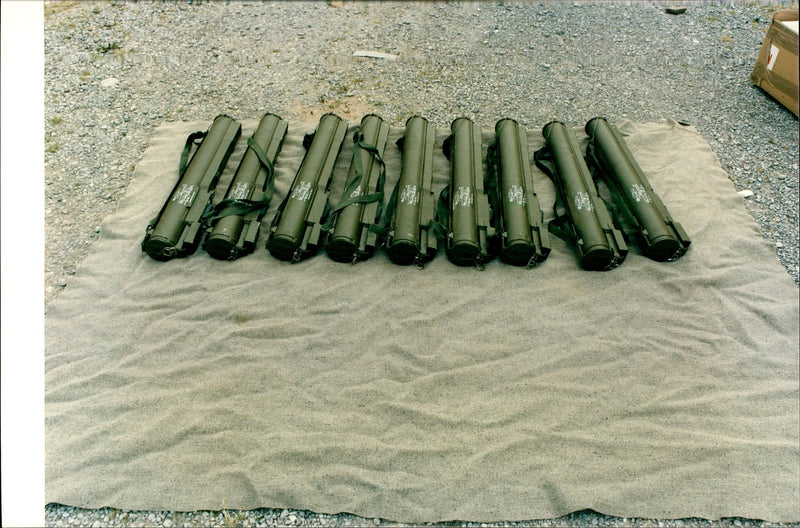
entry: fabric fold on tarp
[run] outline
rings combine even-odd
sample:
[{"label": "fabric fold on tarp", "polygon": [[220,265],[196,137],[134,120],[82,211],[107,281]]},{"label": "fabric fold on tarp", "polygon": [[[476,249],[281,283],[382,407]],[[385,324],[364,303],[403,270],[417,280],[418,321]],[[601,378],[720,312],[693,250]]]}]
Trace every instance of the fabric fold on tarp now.
[{"label": "fabric fold on tarp", "polygon": [[[658,518],[741,517],[781,521],[800,520],[800,398],[798,290],[755,225],[717,159],[695,129],[670,121],[655,123],[616,122],[656,192],[694,241],[688,253],[676,262],[658,264],[633,251],[619,268],[608,272],[581,271],[571,247],[555,237],[549,259],[530,271],[493,260],[484,271],[452,265],[442,252],[422,270],[394,265],[382,251],[355,266],[333,262],[323,252],[296,265],[276,260],[264,248],[267,228],[303,157],[302,138],[316,123],[292,123],[275,166],[275,191],[255,253],[232,262],[214,260],[201,250],[186,259],[158,263],[143,255],[139,246],[147,225],[174,185],[181,148],[188,133],[207,128],[208,122],[166,123],[157,129],[116,212],[102,223],[100,237],[62,294],[49,304],[45,320],[46,501],[78,506],[157,510],[293,508],[414,522],[452,520],[492,521],[549,518],[588,508],[610,515]],[[388,190],[399,179],[401,128],[392,128],[384,157]],[[556,191],[544,174],[534,168],[534,183],[546,220],[551,220]],[[353,150],[350,132],[333,177],[331,204],[341,195]],[[450,167],[440,148],[448,130],[440,129],[436,142],[433,189],[437,194],[446,184]],[[216,190],[219,202],[246,147],[241,139]],[[528,125],[529,156],[544,144],[539,127]],[[258,122],[243,121],[243,137],[249,137]],[[484,155],[494,133],[484,132]]]}]

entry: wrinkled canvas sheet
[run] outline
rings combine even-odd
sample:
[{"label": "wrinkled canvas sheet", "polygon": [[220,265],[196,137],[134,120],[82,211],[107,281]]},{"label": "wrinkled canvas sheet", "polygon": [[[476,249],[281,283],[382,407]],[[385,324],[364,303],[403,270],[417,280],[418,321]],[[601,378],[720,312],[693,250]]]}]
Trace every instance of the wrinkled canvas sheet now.
[{"label": "wrinkled canvas sheet", "polygon": [[[798,351],[798,290],[765,242],[712,151],[694,129],[671,122],[618,124],[654,188],[694,241],[689,253],[674,263],[654,263],[633,251],[621,267],[609,272],[582,272],[570,247],[556,238],[550,258],[531,271],[493,261],[482,271],[455,267],[442,253],[423,270],[393,265],[382,252],[355,266],[333,262],[323,253],[295,265],[273,259],[264,248],[264,230],[256,253],[234,262],[215,261],[201,250],[189,258],[160,263],[140,253],[145,227],[174,185],[181,148],[187,134],[211,123],[168,123],[158,128],[116,213],[102,223],[101,236],[65,291],[49,306],[46,316],[46,500],[70,505],[158,510],[278,507],[343,512],[402,521],[511,520],[554,517],[587,507],[611,515],[665,518],[738,516],[779,521],[800,519],[800,469]],[[287,191],[303,155],[302,136],[316,125],[292,123],[277,165],[277,190],[265,226]],[[394,128],[385,155],[390,190],[399,176],[400,154],[394,143],[403,130]],[[352,154],[351,132],[337,164],[332,190],[338,199]],[[547,218],[552,218],[554,188],[537,169],[534,182]],[[449,166],[440,149],[446,130],[438,130],[434,192],[446,186]],[[220,200],[245,147],[242,139],[218,188]],[[543,143],[539,124],[529,127],[530,157]],[[242,138],[250,136],[257,122],[246,121]],[[484,130],[484,155],[492,130]]]}]

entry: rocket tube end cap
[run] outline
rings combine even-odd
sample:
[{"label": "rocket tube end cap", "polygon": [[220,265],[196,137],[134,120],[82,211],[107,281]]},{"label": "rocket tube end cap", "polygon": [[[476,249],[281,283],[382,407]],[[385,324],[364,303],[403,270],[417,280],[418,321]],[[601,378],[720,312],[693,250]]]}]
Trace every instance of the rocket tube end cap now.
[{"label": "rocket tube end cap", "polygon": [[614,257],[614,253],[608,248],[604,246],[596,246],[585,251],[580,260],[581,267],[588,271],[602,271],[607,270],[613,261]]},{"label": "rocket tube end cap", "polygon": [[507,117],[498,120],[495,125],[495,131],[497,132],[502,124],[506,122],[514,123],[515,124],[519,125],[519,122],[515,119]]},{"label": "rocket tube end cap", "polygon": [[535,254],[535,249],[532,244],[526,241],[517,241],[507,245],[500,254],[500,258],[502,261],[515,266],[527,266],[531,261]]},{"label": "rocket tube end cap", "polygon": [[666,236],[652,243],[647,249],[645,253],[648,258],[660,262],[672,260],[678,255],[682,248],[681,244],[676,240],[670,237]]},{"label": "rocket tube end cap", "polygon": [[383,118],[379,115],[375,113],[368,113],[363,116],[360,122],[362,126],[369,117],[380,119],[378,120],[383,121]]},{"label": "rocket tube end cap", "polygon": [[267,242],[267,249],[271,254],[274,257],[280,260],[289,261],[294,259],[299,245],[293,238],[282,235],[275,235]]},{"label": "rocket tube end cap", "polygon": [[399,265],[411,265],[416,261],[420,251],[419,247],[415,242],[407,240],[399,240],[394,242],[389,246],[385,250],[391,261]]},{"label": "rocket tube end cap", "polygon": [[457,123],[461,123],[462,122],[474,124],[473,120],[466,116],[460,116],[462,117],[458,117],[452,121],[451,126],[451,130],[453,130],[453,128]]},{"label": "rocket tube end cap", "polygon": [[203,248],[212,258],[219,260],[230,260],[234,259],[239,255],[237,255],[235,242],[228,237],[223,235],[210,235],[205,242]]},{"label": "rocket tube end cap", "polygon": [[547,139],[548,131],[550,127],[556,124],[559,124],[565,127],[566,127],[566,125],[563,121],[557,120],[552,120],[544,125],[542,128],[542,133],[546,140]]},{"label": "rocket tube end cap", "polygon": [[349,263],[352,262],[357,255],[357,248],[353,241],[346,237],[337,237],[335,238],[331,238],[325,248],[328,255],[333,261]]},{"label": "rocket tube end cap", "polygon": [[411,121],[415,119],[424,121],[425,123],[429,123],[428,119],[418,114],[415,114],[408,118],[405,124],[406,124],[407,127],[408,125]]},{"label": "rocket tube end cap", "polygon": [[144,241],[141,246],[143,251],[146,253],[152,258],[159,261],[167,261],[178,256],[177,254],[177,250],[172,242],[162,237],[151,237]]},{"label": "rocket tube end cap", "polygon": [[589,120],[585,125],[584,130],[588,136],[593,136],[593,131],[596,126],[596,122],[600,120],[604,121],[607,125],[608,123],[607,119],[601,116],[599,116]]},{"label": "rocket tube end cap", "polygon": [[448,257],[450,261],[459,266],[475,266],[481,254],[480,248],[475,244],[464,242],[455,244],[446,251]]}]

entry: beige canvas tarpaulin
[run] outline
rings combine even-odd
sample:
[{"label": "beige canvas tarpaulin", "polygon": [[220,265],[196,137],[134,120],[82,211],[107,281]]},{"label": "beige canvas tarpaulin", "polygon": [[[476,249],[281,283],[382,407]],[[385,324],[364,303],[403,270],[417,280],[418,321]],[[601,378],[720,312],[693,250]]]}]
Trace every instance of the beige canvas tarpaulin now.
[{"label": "beige canvas tarpaulin", "polygon": [[[145,228],[175,183],[179,154],[188,132],[205,129],[210,122],[166,123],[157,129],[116,212],[102,223],[101,236],[63,293],[49,305],[46,316],[46,501],[78,506],[162,510],[280,507],[351,513],[400,521],[511,520],[554,517],[587,507],[610,515],[666,518],[739,516],[777,521],[800,520],[800,468],[798,352],[798,290],[751,219],[713,152],[694,129],[669,120],[657,124],[617,123],[654,188],[694,241],[687,255],[673,263],[654,263],[633,251],[619,268],[609,272],[583,272],[570,246],[555,238],[550,258],[529,271],[494,261],[483,271],[453,266],[441,252],[424,270],[393,265],[382,252],[355,266],[333,262],[323,253],[295,265],[273,259],[264,249],[264,232],[255,253],[233,262],[215,261],[203,252],[161,264],[140,253]],[[264,221],[269,223],[303,156],[302,138],[316,123],[292,124],[277,165],[276,196]],[[385,155],[389,191],[399,176],[400,154],[394,143],[403,130],[393,127]],[[552,218],[554,188],[542,173],[534,169],[535,186],[547,219]],[[447,130],[438,131],[433,191],[444,188],[450,166],[439,148]],[[341,192],[352,152],[351,132],[333,178],[333,200]],[[241,139],[218,188],[224,190],[245,148]],[[543,144],[540,123],[528,126],[530,155]],[[244,122],[243,139],[252,133],[256,120]],[[484,153],[492,134],[484,130]]]}]

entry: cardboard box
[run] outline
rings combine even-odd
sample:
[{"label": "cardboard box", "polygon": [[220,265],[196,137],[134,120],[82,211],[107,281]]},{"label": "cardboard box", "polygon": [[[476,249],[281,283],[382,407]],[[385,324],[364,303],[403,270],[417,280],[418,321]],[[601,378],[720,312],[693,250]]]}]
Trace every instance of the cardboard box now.
[{"label": "cardboard box", "polygon": [[761,49],[754,69],[751,75],[752,82],[763,89],[791,111],[797,116],[798,110],[798,10],[783,10],[775,13]]}]

